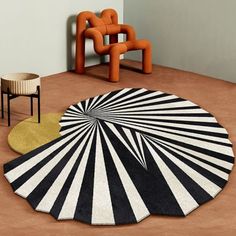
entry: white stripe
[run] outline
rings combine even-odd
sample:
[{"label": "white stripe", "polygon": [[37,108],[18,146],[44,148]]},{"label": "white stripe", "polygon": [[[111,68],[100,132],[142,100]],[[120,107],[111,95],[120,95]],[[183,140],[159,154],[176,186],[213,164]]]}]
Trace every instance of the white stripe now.
[{"label": "white stripe", "polygon": [[[114,107],[118,105],[112,105],[115,103],[119,102],[119,105],[123,105],[131,103],[136,103],[137,101],[162,94],[164,93],[157,91],[158,92],[154,92],[144,95],[140,95],[138,98],[129,98],[132,97],[145,92],[148,90],[144,89],[140,89],[142,90],[137,90],[137,91],[129,95],[124,96],[118,100],[113,101],[113,102],[106,105],[103,104],[103,106],[99,108],[94,109],[97,110],[110,109],[111,106]],[[121,102],[125,99],[126,100],[128,98],[130,99],[127,101]]]},{"label": "white stripe", "polygon": [[[63,127],[69,126],[72,125],[76,125],[76,124],[80,125],[81,123],[81,121],[75,120],[75,121],[61,122],[60,121],[60,126]],[[90,122],[90,120],[85,120],[86,122]]]},{"label": "white stripe", "polygon": [[[130,100],[125,102],[119,103],[115,105],[113,105],[109,104],[109,107],[105,106],[97,110],[101,111],[104,111],[115,110],[115,108],[125,105],[125,108],[129,108],[128,107],[144,105],[146,104],[147,105],[151,103],[164,101],[177,98],[179,98],[174,95],[168,95],[168,96],[156,98],[154,98],[144,101],[138,101],[142,99],[142,100],[146,98],[144,97],[148,97],[146,96],[139,97],[135,99],[130,99]],[[155,96],[159,94],[162,94],[160,93],[156,93]],[[153,95],[154,93],[150,94],[147,95]],[[115,102],[117,103],[117,101]],[[96,110],[98,109],[94,109]]]},{"label": "white stripe", "polygon": [[118,138],[125,146],[136,159],[142,166],[142,163],[130,147],[130,145],[129,145],[118,131],[115,126],[111,123],[105,122],[105,123],[110,129]]},{"label": "white stripe", "polygon": [[[23,174],[26,172],[41,161],[52,153],[59,148],[65,143],[69,140],[76,136],[77,136],[80,131],[78,131],[74,133],[69,135],[65,138],[61,139],[60,141],[49,147],[43,151],[34,156],[16,167],[10,171],[5,174],[5,176],[8,180],[11,183],[21,176]],[[87,128],[89,128],[88,126]]]},{"label": "white stripe", "polygon": [[[215,118],[213,117],[192,117],[176,116],[172,117],[174,116],[145,116],[122,115],[114,115],[111,110],[111,112],[92,113],[95,117],[96,115],[114,118],[118,118],[135,122],[137,121],[151,124],[156,122],[158,120],[184,121],[199,122],[206,122],[217,123]],[[148,120],[140,120],[143,119],[143,118]],[[152,119],[151,121],[147,119]]]},{"label": "white stripe", "polygon": [[[159,130],[155,130],[155,128],[149,129],[142,128],[134,125],[132,125],[127,124],[125,125],[136,129],[139,130],[147,132],[151,134],[153,134],[168,138],[172,140],[176,140],[178,141],[180,140],[181,142],[190,144],[195,146],[199,146],[205,149],[214,151],[220,153],[228,155],[233,156],[232,148],[227,146],[224,146],[220,144],[211,143],[206,141],[202,141],[197,139],[190,138],[181,136],[177,134],[169,134],[165,132],[163,132]],[[120,123],[113,120],[112,119],[113,123]],[[104,118],[104,120],[108,120],[109,122],[109,119]],[[147,125],[141,125],[144,127]],[[124,125],[126,123],[124,122],[123,122]],[[121,123],[122,125],[122,122],[120,122]]]},{"label": "white stripe", "polygon": [[85,123],[75,126],[68,128],[68,127],[65,129],[60,131],[61,136],[65,135],[73,131],[80,132],[86,127],[92,126],[91,125],[91,121],[90,123],[88,122],[86,123]]},{"label": "white stripe", "polygon": [[116,152],[106,134],[102,128],[101,126],[102,131],[113,160],[122,183],[128,198],[133,211],[136,218],[137,222],[143,219],[149,215],[151,215],[150,214],[146,206],[138,192],[127,172],[125,168],[119,158],[119,157]]},{"label": "white stripe", "polygon": [[84,111],[84,110],[80,101],[78,104],[77,102],[78,107],[82,110],[83,113]]},{"label": "white stripe", "polygon": [[122,128],[127,137],[130,142],[132,146],[135,150],[138,155],[138,157],[136,159],[138,158],[138,160],[145,169],[145,163],[144,163],[138,148],[134,140],[130,130],[125,128]]},{"label": "white stripe", "polygon": [[103,151],[99,129],[97,129],[96,147],[95,160],[94,181],[93,195],[92,210],[92,224],[101,224],[105,222],[107,223],[105,224],[115,224],[112,205],[109,187],[107,177]]},{"label": "white stripe", "polygon": [[[190,108],[188,109],[184,109],[166,110],[148,111],[142,112],[141,110],[139,114],[147,115],[164,114],[194,114],[192,113],[201,114],[208,114],[208,112],[200,108],[194,108],[196,109]],[[138,113],[134,112],[126,112],[112,111],[111,109],[110,113],[111,112],[118,115],[120,114],[129,115],[135,115]]]},{"label": "white stripe", "polygon": [[176,165],[191,178],[208,193],[213,197],[215,197],[221,190],[221,188],[202,175],[196,171],[192,168],[187,165],[183,162],[175,157],[170,153],[169,153],[161,147],[152,141],[151,141],[154,145]]},{"label": "white stripe", "polygon": [[83,116],[81,115],[85,114],[80,111],[79,112],[77,111],[72,111],[68,109],[67,109],[65,113],[64,114],[64,115],[73,116],[77,116],[75,117],[79,116]]},{"label": "white stripe", "polygon": [[197,202],[195,200],[187,190],[181,183],[169,168],[165,163],[159,156],[152,147],[146,140],[144,137],[143,141],[144,140],[152,156],[157,164],[157,165],[166,181],[172,192],[183,212],[186,215],[199,206]]},{"label": "white stripe", "polygon": [[81,123],[94,121],[96,119],[93,117],[89,116],[86,116],[82,117],[65,117],[62,119],[61,120],[59,123],[61,127],[64,127],[69,126],[74,124],[78,124],[80,125]]},{"label": "white stripe", "polygon": [[84,134],[84,133],[88,131],[86,129],[85,131],[78,135],[63,149],[54,157],[46,164],[40,169],[29,179],[14,192],[17,193],[17,194],[25,198],[29,195],[50,172],[58,163],[69,151],[73,146]]},{"label": "white stripe", "polygon": [[145,107],[126,108],[126,107],[117,109],[113,109],[111,110],[118,111],[148,111],[152,109],[154,110],[156,109],[160,109],[165,108],[165,109],[169,108],[184,107],[189,107],[195,105],[189,101],[181,101],[179,102],[174,102],[162,104],[152,105],[148,106],[147,104]]},{"label": "white stripe", "polygon": [[143,145],[141,140],[141,136],[140,133],[136,132],[135,132],[139,145],[141,151],[141,155],[143,158],[143,160],[145,164],[145,168],[147,169],[147,168],[144,152]]},{"label": "white stripe", "polygon": [[49,189],[40,202],[36,208],[36,210],[46,212],[50,212],[51,209],[63,186],[69,175],[73,167],[79,156],[81,151],[84,147],[84,145],[86,145],[88,139],[94,129],[86,135],[86,136],[83,140],[79,145],[73,154],[70,158],[65,166],[55,180]]},{"label": "white stripe", "polygon": [[101,106],[105,106],[103,105],[109,102],[109,104],[111,104],[113,103],[109,101],[111,101],[117,97],[125,93],[130,90],[130,88],[126,88],[120,91],[116,94],[105,101],[101,103],[101,101],[111,93],[112,93],[112,92],[102,95],[101,99],[98,101],[98,105],[97,103],[93,105],[90,109],[90,110],[93,109],[97,108]]},{"label": "white stripe", "polygon": [[[77,113],[81,113],[81,111],[73,105],[72,105],[67,109],[70,109]],[[73,111],[69,111],[67,112],[71,112]],[[82,111],[83,111],[83,110],[82,109]]]},{"label": "white stripe", "polygon": [[226,173],[212,166],[198,160],[188,155],[184,154],[184,153],[179,151],[164,144],[161,144],[164,146],[175,152],[180,155],[186,159],[191,161],[192,162],[214,174],[218,176],[223,179],[228,180],[229,175]]},{"label": "white stripe", "polygon": [[75,175],[67,195],[62,207],[62,208],[58,217],[59,220],[66,219],[73,219],[74,217],[75,212],[77,204],[78,199],[80,194],[81,187],[83,180],[86,167],[90,152],[93,139],[93,133],[90,137],[84,153],[81,159],[81,161]]},{"label": "white stripe", "polygon": [[203,148],[203,149],[215,151],[215,152],[220,153],[231,156],[233,156],[232,148],[227,146],[222,146],[224,145],[212,143],[195,139],[173,134],[169,134],[165,132],[160,131],[158,132],[152,132],[164,137],[173,140],[179,141],[183,143],[189,144],[194,146]]},{"label": "white stripe", "polygon": [[[218,127],[212,127],[197,125],[182,124],[172,123],[167,123],[164,121],[162,122],[155,122],[156,125],[163,125],[168,126],[168,127],[189,129],[198,130],[209,132],[221,133],[222,134],[227,134],[227,132],[224,128]],[[134,122],[131,121],[127,122],[129,121],[124,122],[124,120],[119,118],[120,117],[109,119],[111,118],[106,118],[105,116],[99,117],[98,115],[98,118],[100,118],[104,120],[111,121],[114,123],[121,124],[126,124],[131,123],[131,125],[126,125],[130,127],[137,128],[138,130],[138,124],[135,124],[134,126]],[[150,127],[153,131],[153,127],[149,125],[144,125],[142,124],[143,127]],[[139,125],[141,125],[140,123]]]},{"label": "white stripe", "polygon": [[74,116],[69,117],[67,116],[65,117],[66,116],[62,117],[61,121],[62,120],[65,121],[70,120],[74,120],[81,121],[85,120],[86,121],[90,120],[92,118],[89,116],[82,116],[84,117],[80,116],[82,117],[77,116],[73,117]]},{"label": "white stripe", "polygon": [[73,112],[72,112],[68,110],[67,109],[63,116],[76,117],[83,115],[83,113]]},{"label": "white stripe", "polygon": [[[195,156],[199,158],[207,161],[214,164],[227,169],[232,171],[233,163],[228,162],[211,156],[195,151],[191,149],[187,149],[187,148],[171,143],[171,146],[177,149],[187,152],[187,153]],[[161,142],[168,145],[169,144],[170,146],[170,143],[165,141],[161,140]],[[153,138],[149,137],[147,138],[151,138],[151,139]]]},{"label": "white stripe", "polygon": [[122,96],[121,98],[117,99],[116,98],[121,95],[125,93],[126,93],[132,89],[130,88],[127,88],[123,89],[119,92],[118,93],[111,97],[103,103],[100,103],[99,106],[95,107],[94,110],[99,109],[102,105],[102,108],[105,108],[106,106],[110,106],[115,103],[131,97],[143,92],[147,90],[146,89],[142,89],[135,91],[135,92],[128,95]]},{"label": "white stripe", "polygon": [[[95,96],[92,101],[89,107],[88,106],[88,111],[90,111],[93,106],[93,105],[97,100],[99,96]],[[90,99],[92,99],[91,97]]]},{"label": "white stripe", "polygon": [[90,105],[90,108],[87,110],[90,111],[92,109],[94,109],[92,108],[97,106],[97,102],[99,105],[101,102],[102,101],[111,93],[105,93],[107,94],[103,94],[102,96],[100,95],[95,97],[97,98],[101,96],[101,97],[98,101],[96,98],[96,103]]},{"label": "white stripe", "polygon": [[85,102],[85,113],[87,110],[87,108],[89,100],[90,99],[86,99]]},{"label": "white stripe", "polygon": [[[206,134],[202,134],[194,133],[194,132],[190,130],[191,131],[182,131],[174,129],[168,128],[169,127],[165,128],[158,126],[158,124],[156,124],[161,122],[152,121],[154,122],[148,121],[143,121],[145,120],[141,121],[145,125],[139,124],[141,126],[149,127],[151,128],[154,123],[156,127],[151,129],[157,129],[159,130],[172,132],[174,133],[186,135],[199,138],[215,141],[221,142],[227,144],[231,144],[230,140],[226,138],[211,136]],[[121,122],[125,120],[126,121],[133,124],[134,123],[132,119],[128,120],[129,119],[121,119],[119,116],[119,119]],[[146,125],[147,123],[152,124],[150,125]]]}]

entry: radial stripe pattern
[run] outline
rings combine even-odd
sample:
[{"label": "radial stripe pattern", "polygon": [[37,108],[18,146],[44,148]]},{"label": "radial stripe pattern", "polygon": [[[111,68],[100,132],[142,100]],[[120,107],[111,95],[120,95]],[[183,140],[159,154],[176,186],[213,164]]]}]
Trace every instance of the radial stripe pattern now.
[{"label": "radial stripe pattern", "polygon": [[61,129],[61,137],[4,165],[5,178],[10,182],[15,193],[27,199],[31,206],[38,211],[47,212],[59,220],[72,219],[92,224],[112,225],[134,223],[138,222],[152,214],[180,216],[185,216],[202,204],[212,199],[220,192],[227,182],[234,163],[234,159],[231,142],[229,141],[227,132],[216,120],[212,115],[195,104],[171,94],[143,89],[126,88],[85,100],[69,107],[60,121]]}]

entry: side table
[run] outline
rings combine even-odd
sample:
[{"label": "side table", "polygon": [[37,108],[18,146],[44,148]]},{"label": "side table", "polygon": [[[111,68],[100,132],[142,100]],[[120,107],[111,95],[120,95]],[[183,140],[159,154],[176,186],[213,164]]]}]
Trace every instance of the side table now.
[{"label": "side table", "polygon": [[13,73],[15,74],[10,74],[6,75],[1,78],[1,102],[2,118],[4,118],[4,95],[8,96],[7,97],[7,101],[8,121],[8,125],[9,127],[11,123],[10,114],[10,101],[20,96],[23,96],[30,97],[30,99],[31,117],[33,114],[33,99],[36,98],[38,99],[38,123],[40,123],[40,79],[39,75],[28,73]]}]

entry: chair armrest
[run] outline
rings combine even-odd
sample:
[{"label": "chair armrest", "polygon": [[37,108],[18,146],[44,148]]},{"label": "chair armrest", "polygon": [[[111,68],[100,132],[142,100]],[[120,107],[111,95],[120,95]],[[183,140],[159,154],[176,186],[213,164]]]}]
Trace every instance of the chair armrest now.
[{"label": "chair armrest", "polygon": [[99,27],[96,27],[92,28],[88,28],[85,32],[85,37],[88,38],[92,39],[94,42],[94,47],[95,51],[99,54],[104,54],[108,52],[109,48],[109,46],[108,45],[104,45],[104,41],[102,29],[99,29]]},{"label": "chair armrest", "polygon": [[134,28],[132,26],[123,24],[108,24],[110,25],[106,25],[103,29],[103,27],[95,27],[98,28],[102,28],[102,30],[100,30],[103,35],[108,34],[106,35],[111,35],[116,34],[123,33],[127,35],[127,41],[131,41],[136,40],[136,37]]},{"label": "chair armrest", "polygon": [[132,26],[124,24],[121,24],[119,25],[121,30],[120,29],[121,33],[123,33],[127,35],[127,41],[131,41],[136,40],[136,34],[134,28]]}]

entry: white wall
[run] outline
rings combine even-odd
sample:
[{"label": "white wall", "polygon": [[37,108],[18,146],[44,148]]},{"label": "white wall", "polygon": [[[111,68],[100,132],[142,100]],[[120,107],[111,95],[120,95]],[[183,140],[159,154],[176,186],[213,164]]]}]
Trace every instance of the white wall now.
[{"label": "white wall", "polygon": [[[154,63],[191,71],[231,81],[236,82],[236,0],[141,0],[125,0],[124,22],[131,24],[136,28],[138,36],[142,38],[147,38],[151,40],[153,44],[153,61]],[[128,54],[128,58],[135,59],[141,59],[137,53]]]},{"label": "white wall", "polygon": [[[73,55],[71,48],[71,43],[73,46],[75,27],[75,15],[82,10],[99,11],[105,8],[113,8],[118,11],[120,23],[123,21],[123,0],[35,0],[0,0],[0,75],[11,72],[17,72],[21,71],[38,73],[41,75],[47,75],[57,73],[71,69],[74,62]],[[87,43],[88,55],[87,65],[95,64],[100,62],[99,58],[94,56],[93,45],[91,41]]]}]

